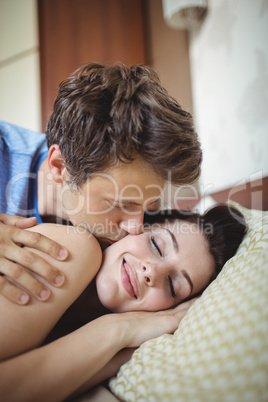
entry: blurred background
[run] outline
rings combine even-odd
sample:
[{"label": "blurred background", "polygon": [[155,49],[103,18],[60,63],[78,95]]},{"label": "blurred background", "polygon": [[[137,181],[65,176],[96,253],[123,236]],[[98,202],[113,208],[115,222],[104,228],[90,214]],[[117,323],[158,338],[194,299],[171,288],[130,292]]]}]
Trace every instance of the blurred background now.
[{"label": "blurred background", "polygon": [[[193,114],[197,131],[204,151],[201,180],[193,186],[169,190],[166,194],[168,204],[174,204],[174,197],[182,208],[184,199],[192,208],[202,195],[225,194],[239,201],[239,196],[245,191],[249,193],[248,200],[242,203],[250,208],[267,209],[268,143],[268,0],[0,0],[0,119],[38,131],[44,131],[48,117],[51,111],[59,83],[78,67],[89,61],[111,64],[122,62],[128,65],[145,64],[152,66],[158,73],[163,84],[182,106]],[[189,204],[192,197],[193,205]]]}]

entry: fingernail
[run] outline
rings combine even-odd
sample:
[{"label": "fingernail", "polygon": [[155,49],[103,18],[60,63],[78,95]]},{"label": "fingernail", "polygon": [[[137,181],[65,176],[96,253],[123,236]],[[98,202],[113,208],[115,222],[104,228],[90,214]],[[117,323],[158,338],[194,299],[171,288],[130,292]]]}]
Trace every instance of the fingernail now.
[{"label": "fingernail", "polygon": [[63,275],[59,274],[55,279],[54,282],[56,285],[60,285],[63,284],[64,280],[64,279]]},{"label": "fingernail", "polygon": [[58,254],[58,256],[62,259],[67,257],[67,250],[63,248],[61,248]]},{"label": "fingernail", "polygon": [[42,289],[39,295],[41,299],[47,299],[50,293],[47,289]]},{"label": "fingernail", "polygon": [[22,304],[26,304],[29,300],[29,295],[24,293],[20,295],[19,299]]}]

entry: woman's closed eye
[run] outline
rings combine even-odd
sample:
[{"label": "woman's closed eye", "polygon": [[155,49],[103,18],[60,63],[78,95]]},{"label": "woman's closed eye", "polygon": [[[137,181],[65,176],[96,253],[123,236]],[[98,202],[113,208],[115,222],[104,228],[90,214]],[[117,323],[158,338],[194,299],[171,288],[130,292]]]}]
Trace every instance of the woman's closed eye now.
[{"label": "woman's closed eye", "polygon": [[168,276],[170,291],[172,298],[176,298],[176,294],[174,288],[172,278],[169,276]]},{"label": "woman's closed eye", "polygon": [[[171,277],[169,276],[168,275],[168,280],[169,290],[172,297],[172,298],[176,298],[176,294],[174,288],[173,282]],[[154,248],[158,253],[162,258],[162,252],[154,237],[155,236],[151,236],[151,242]]]},{"label": "woman's closed eye", "polygon": [[162,253],[160,248],[155,240],[154,236],[151,236],[151,242],[154,248],[155,250],[156,248],[156,250],[161,257],[162,255]]}]

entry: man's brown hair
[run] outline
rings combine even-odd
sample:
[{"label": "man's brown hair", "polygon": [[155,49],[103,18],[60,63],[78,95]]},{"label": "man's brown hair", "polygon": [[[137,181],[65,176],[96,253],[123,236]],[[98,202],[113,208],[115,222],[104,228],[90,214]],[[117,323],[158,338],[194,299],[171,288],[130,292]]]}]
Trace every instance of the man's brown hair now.
[{"label": "man's brown hair", "polygon": [[93,63],[89,63],[75,71],[72,75],[60,84],[58,95],[55,101],[53,110],[48,123],[46,131],[48,146],[58,143],[72,181],[78,186],[82,184],[89,178],[91,174],[103,172],[119,162],[128,163],[138,156],[160,177],[165,180],[169,179],[174,185],[192,183],[199,177],[202,153],[190,113],[186,112],[167,92],[160,83],[159,78],[155,71],[146,66],[139,65],[128,68],[124,65],[109,66]]}]

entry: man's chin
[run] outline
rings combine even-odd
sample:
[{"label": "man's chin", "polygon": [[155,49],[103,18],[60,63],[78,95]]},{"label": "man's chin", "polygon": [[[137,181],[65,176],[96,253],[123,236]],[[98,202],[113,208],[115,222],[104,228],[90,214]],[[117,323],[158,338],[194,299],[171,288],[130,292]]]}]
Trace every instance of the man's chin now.
[{"label": "man's chin", "polygon": [[103,237],[97,237],[97,239],[100,244],[102,249],[104,249],[109,246],[115,243],[125,237],[125,235],[119,237],[119,235],[116,239],[112,239]]}]

